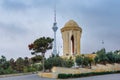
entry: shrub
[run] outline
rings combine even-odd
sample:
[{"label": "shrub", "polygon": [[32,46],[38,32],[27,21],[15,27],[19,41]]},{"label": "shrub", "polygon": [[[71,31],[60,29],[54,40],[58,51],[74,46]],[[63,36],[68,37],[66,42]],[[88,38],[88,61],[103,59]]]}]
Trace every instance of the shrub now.
[{"label": "shrub", "polygon": [[109,74],[116,73],[120,73],[120,71],[112,72],[113,71],[109,72],[92,72],[88,73],[76,74],[58,74],[58,78],[62,79],[71,78],[86,77],[87,76],[100,75]]},{"label": "shrub", "polygon": [[23,71],[24,73],[28,72],[28,67],[24,67]]},{"label": "shrub", "polygon": [[4,74],[4,69],[2,68],[0,68],[0,75]]},{"label": "shrub", "polygon": [[67,75],[68,74],[58,74],[58,78],[64,79],[68,78]]},{"label": "shrub", "polygon": [[71,59],[63,59],[62,63],[63,65],[61,66],[69,68],[73,66],[74,64],[73,60]]}]

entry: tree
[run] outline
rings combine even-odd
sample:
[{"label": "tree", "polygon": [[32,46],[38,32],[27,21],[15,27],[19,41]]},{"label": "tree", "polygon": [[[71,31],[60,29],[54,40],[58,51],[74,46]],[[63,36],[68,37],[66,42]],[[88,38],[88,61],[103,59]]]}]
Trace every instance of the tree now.
[{"label": "tree", "polygon": [[76,58],[76,62],[78,66],[84,67],[88,67],[91,68],[91,65],[93,61],[92,58],[88,57],[84,55],[78,55]]},{"label": "tree", "polygon": [[29,59],[30,58],[26,57],[24,59],[24,66],[28,67],[30,64]]},{"label": "tree", "polygon": [[118,54],[114,53],[115,63],[120,63],[120,54]]},{"label": "tree", "polygon": [[108,62],[108,57],[106,56],[106,52],[105,48],[102,49],[96,52],[97,56],[96,54],[95,61],[98,63],[106,64],[107,60]]},{"label": "tree", "polygon": [[108,52],[106,55],[108,59],[108,62],[111,63],[115,63],[115,54],[112,53],[114,52]]},{"label": "tree", "polygon": [[5,56],[2,55],[0,60],[0,64],[3,64],[7,61]]},{"label": "tree", "polygon": [[83,66],[83,60],[84,60],[82,56],[81,55],[77,55],[79,56],[76,56],[76,62],[78,66]]},{"label": "tree", "polygon": [[24,66],[24,59],[20,57],[16,60],[16,70],[20,72],[23,72]]},{"label": "tree", "polygon": [[53,57],[49,57],[49,58],[45,60],[45,69],[47,69],[52,70],[50,69],[54,66],[63,67],[68,67],[69,68],[73,66],[74,64],[73,60],[71,59],[64,59],[58,56],[51,56]]},{"label": "tree", "polygon": [[62,67],[63,66],[62,62],[63,64],[63,59],[60,57],[55,57],[57,56],[53,57],[49,57],[45,62],[45,68],[50,70],[53,66],[57,66]]},{"label": "tree", "polygon": [[117,54],[120,52],[120,50],[115,50],[114,53]]},{"label": "tree", "polygon": [[7,69],[10,65],[5,56],[1,56],[0,62],[1,66],[3,69]]},{"label": "tree", "polygon": [[40,55],[35,55],[35,56],[31,58],[31,59],[33,63],[38,63],[36,62],[42,61],[42,56]]},{"label": "tree", "polygon": [[68,67],[69,68],[73,66],[74,65],[74,61],[71,59],[63,59],[63,62],[61,63],[64,63],[63,67]]},{"label": "tree", "polygon": [[29,50],[33,50],[34,51],[30,53],[35,54],[42,53],[43,61],[43,72],[44,70],[44,57],[47,50],[52,49],[52,45],[53,39],[49,37],[44,38],[46,37],[42,37],[40,38],[35,40],[32,44],[28,45],[29,49]]},{"label": "tree", "polygon": [[99,62],[99,57],[97,55],[94,59],[95,65]]},{"label": "tree", "polygon": [[16,67],[15,61],[12,57],[9,61],[10,65],[13,70],[15,70],[15,65]]},{"label": "tree", "polygon": [[85,56],[83,60],[83,64],[86,68],[87,67],[91,68],[92,60],[91,58]]}]

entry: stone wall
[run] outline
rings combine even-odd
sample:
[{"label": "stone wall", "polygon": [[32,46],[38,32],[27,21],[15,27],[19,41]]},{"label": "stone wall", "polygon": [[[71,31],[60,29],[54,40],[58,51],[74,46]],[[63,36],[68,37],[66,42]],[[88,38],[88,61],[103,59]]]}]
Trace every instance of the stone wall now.
[{"label": "stone wall", "polygon": [[57,78],[58,74],[50,72],[51,73],[44,72],[40,72],[39,71],[38,76],[48,78]]},{"label": "stone wall", "polygon": [[52,70],[53,73],[59,73],[72,74],[79,74],[80,72],[80,70],[71,68],[67,68],[59,67],[53,67]]},{"label": "stone wall", "polygon": [[100,72],[113,71],[120,71],[120,64],[114,63],[116,64],[107,64],[105,65],[99,64],[92,66],[91,65],[91,69],[84,68],[80,68],[76,69],[70,68],[58,67],[54,67],[52,68],[52,72],[50,73],[38,73],[38,75],[42,77],[53,78],[57,78],[57,76],[59,73],[72,74],[78,74],[83,73],[96,72]]},{"label": "stone wall", "polygon": [[91,65],[91,69],[84,68],[80,68],[76,69],[70,68],[56,67],[53,67],[52,70],[53,73],[60,73],[73,74],[85,73],[94,72],[100,72],[113,71],[119,71],[120,69],[120,64],[114,63],[116,64],[107,64],[105,65],[99,64],[92,66]]},{"label": "stone wall", "polygon": [[116,64],[108,64],[104,65],[98,64],[96,66],[92,66],[92,68],[90,68],[94,71],[92,72],[101,72],[106,71],[104,72],[109,71],[119,71],[120,69],[120,64],[114,63]]}]

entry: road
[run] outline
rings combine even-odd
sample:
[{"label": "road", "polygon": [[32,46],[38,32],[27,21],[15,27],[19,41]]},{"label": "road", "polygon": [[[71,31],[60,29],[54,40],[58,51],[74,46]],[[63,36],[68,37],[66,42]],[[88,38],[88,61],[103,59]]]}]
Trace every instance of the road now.
[{"label": "road", "polygon": [[[80,78],[72,79],[63,79],[66,80],[120,80],[120,74],[110,74],[108,75],[95,76],[89,77]],[[31,74],[31,75],[17,76],[12,77],[0,78],[0,80],[57,80],[55,79],[43,78],[40,77],[35,74]],[[61,79],[56,79],[58,80],[59,80]]]}]

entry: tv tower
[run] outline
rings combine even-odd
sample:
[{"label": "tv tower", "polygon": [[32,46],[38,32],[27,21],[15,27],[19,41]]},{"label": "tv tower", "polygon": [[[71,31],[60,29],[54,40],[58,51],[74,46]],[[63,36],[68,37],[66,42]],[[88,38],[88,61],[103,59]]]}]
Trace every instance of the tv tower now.
[{"label": "tv tower", "polygon": [[54,11],[54,21],[52,29],[54,33],[54,42],[53,49],[53,53],[56,57],[57,54],[56,43],[56,32],[58,28],[57,26],[56,17],[56,6],[55,4]]}]

